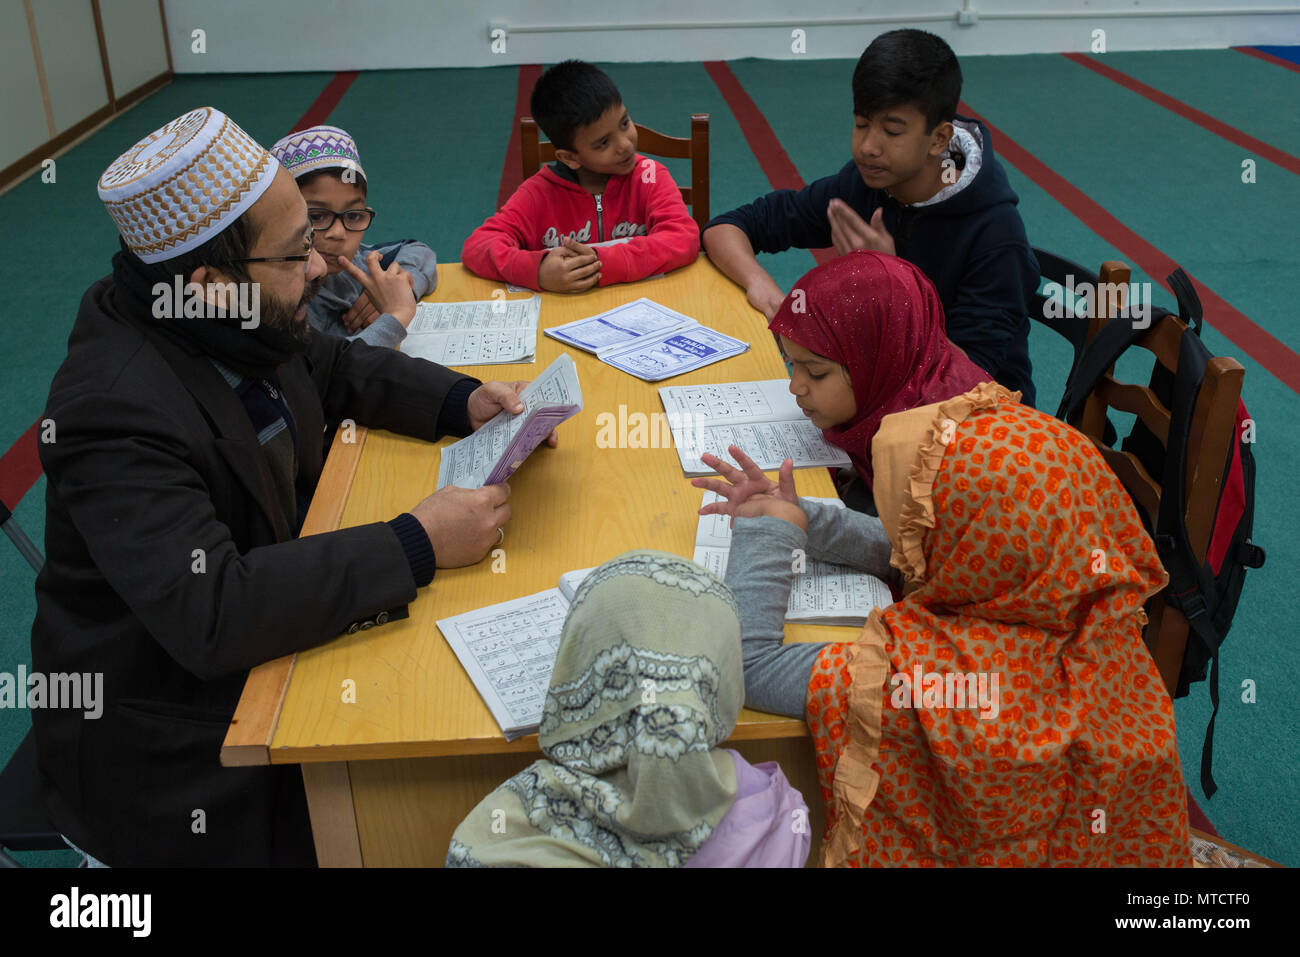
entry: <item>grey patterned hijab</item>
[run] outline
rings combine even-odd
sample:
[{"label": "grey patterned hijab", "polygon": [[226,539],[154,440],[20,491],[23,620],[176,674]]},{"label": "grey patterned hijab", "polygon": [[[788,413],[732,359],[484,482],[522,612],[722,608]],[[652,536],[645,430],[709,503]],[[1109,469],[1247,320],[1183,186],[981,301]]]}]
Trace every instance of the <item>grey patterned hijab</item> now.
[{"label": "grey patterned hijab", "polygon": [[704,842],[734,802],[737,784],[733,759],[716,747],[731,734],[744,699],[739,620],[735,601],[724,584],[703,568],[672,554],[643,550],[624,554],[592,571],[576,593],[565,623],[539,730],[540,747],[550,760],[538,760],[487,796],[455,831],[447,859],[448,866],[682,866]]}]

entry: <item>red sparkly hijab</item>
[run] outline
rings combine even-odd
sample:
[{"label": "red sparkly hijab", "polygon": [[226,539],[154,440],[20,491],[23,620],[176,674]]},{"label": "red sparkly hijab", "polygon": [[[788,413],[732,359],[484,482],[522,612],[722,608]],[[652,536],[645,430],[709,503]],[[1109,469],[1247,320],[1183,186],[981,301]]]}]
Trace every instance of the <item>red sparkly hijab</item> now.
[{"label": "red sparkly hijab", "polygon": [[916,266],[898,257],[860,249],[837,258],[806,273],[793,288],[769,326],[771,331],[817,354],[847,367],[858,410],[853,420],[823,431],[825,440],[845,450],[869,489],[874,484],[869,445],[885,415],[953,398],[993,378],[946,339],[943,306],[931,282]]}]

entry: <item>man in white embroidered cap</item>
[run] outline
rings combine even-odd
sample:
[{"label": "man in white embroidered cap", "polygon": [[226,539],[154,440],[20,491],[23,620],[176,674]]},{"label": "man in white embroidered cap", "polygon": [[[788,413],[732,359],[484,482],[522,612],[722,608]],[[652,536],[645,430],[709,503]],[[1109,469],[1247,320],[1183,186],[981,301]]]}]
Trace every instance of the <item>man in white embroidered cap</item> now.
[{"label": "man in white embroidered cap", "polygon": [[46,564],[38,579],[32,650],[35,672],[103,673],[102,715],[53,708],[32,711],[44,794],[50,817],[71,844],[107,866],[316,864],[300,773],[294,768],[221,768],[218,752],[250,667],[324,642],[355,626],[397,620],[438,568],[476,564],[496,543],[510,516],[508,485],[442,489],[391,520],[303,538],[297,536],[323,465],[325,423],[343,419],[428,440],[470,433],[502,410],[521,412],[517,383],[479,382],[435,364],[357,342],[311,333],[305,308],[327,267],[314,248],[307,208],[289,172],[227,116],[208,106],[180,116],[117,157],[100,178],[99,194],[122,237],[110,273],[86,292],[45,409],[55,440],[39,447],[47,482]]}]

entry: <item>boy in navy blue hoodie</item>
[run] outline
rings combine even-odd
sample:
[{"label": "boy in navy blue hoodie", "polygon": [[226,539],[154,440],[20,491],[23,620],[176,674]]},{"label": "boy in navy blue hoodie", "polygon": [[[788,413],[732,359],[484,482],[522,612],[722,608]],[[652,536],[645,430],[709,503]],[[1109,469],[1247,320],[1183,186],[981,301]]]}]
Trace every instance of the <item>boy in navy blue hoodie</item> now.
[{"label": "boy in navy blue hoodie", "polygon": [[1018,200],[993,152],[990,134],[983,124],[956,115],[962,77],[956,56],[942,39],[923,31],[908,29],[883,33],[870,44],[858,62],[853,78],[855,124],[851,159],[837,174],[815,181],[800,191],[778,190],[711,220],[704,229],[703,246],[715,265],[746,289],[749,302],[771,319],[785,295],[756,259],[755,253],[834,246],[840,254],[864,247],[900,256],[917,265],[934,283],[945,309],[948,337],[1006,388],[1022,391],[1024,403],[1033,405],[1035,395],[1028,352],[1028,303],[1039,282],[1039,270],[1016,209]]}]

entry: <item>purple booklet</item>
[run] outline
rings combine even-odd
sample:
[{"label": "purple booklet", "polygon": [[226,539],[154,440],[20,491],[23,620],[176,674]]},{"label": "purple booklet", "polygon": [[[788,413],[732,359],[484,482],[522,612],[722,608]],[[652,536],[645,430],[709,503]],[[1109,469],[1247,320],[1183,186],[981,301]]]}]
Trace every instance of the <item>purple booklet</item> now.
[{"label": "purple booklet", "polygon": [[521,391],[520,396],[525,406],[524,411],[515,415],[504,410],[471,435],[443,449],[440,463],[437,487],[454,486],[473,489],[507,480],[556,427],[582,409],[582,398],[575,365],[567,354],[562,354],[540,376]]}]

